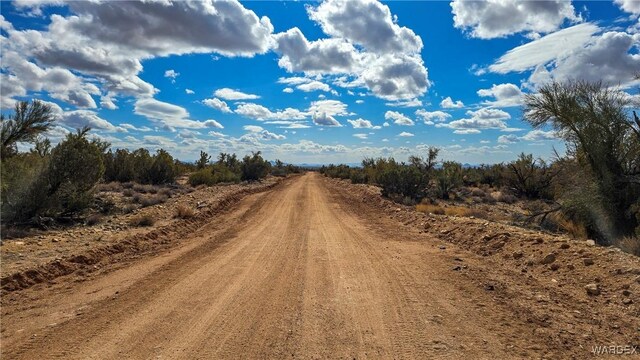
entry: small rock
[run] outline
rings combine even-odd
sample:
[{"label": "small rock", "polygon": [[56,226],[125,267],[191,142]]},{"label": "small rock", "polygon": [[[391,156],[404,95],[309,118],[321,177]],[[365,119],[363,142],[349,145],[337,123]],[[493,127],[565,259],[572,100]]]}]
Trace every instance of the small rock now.
[{"label": "small rock", "polygon": [[462,266],[459,265],[452,268],[454,269],[451,270],[458,271],[462,270]]},{"label": "small rock", "polygon": [[625,305],[629,305],[633,303],[633,300],[629,298],[626,298],[622,300],[622,303]]},{"label": "small rock", "polygon": [[590,240],[586,240],[585,242],[587,246],[595,246],[596,244],[594,240],[588,239]]},{"label": "small rock", "polygon": [[545,264],[550,264],[556,261],[556,257],[555,254],[551,253],[547,255],[541,260],[541,263],[547,265]]},{"label": "small rock", "polygon": [[550,269],[553,271],[557,271],[560,267],[560,265],[556,263],[552,264],[551,263]]},{"label": "small rock", "polygon": [[539,238],[535,238],[534,241],[535,244],[540,244],[544,243],[544,240],[542,238],[538,237]]},{"label": "small rock", "polygon": [[567,243],[563,243],[560,245],[560,249],[569,249],[570,247],[571,246]]},{"label": "small rock", "polygon": [[568,264],[567,267],[567,269],[572,270],[576,269],[574,268],[576,267],[572,264]]},{"label": "small rock", "polygon": [[495,290],[495,286],[492,284],[486,284],[485,286],[485,290],[490,291],[491,291]]},{"label": "small rock", "polygon": [[525,264],[527,265],[525,266],[533,266],[535,263],[536,262],[532,259],[528,259]]},{"label": "small rock", "polygon": [[14,244],[17,245],[24,245],[24,242],[22,241],[15,241]]},{"label": "small rock", "polygon": [[594,263],[593,259],[589,258],[585,258],[584,257],[583,262],[585,266],[590,266],[594,264]]},{"label": "small rock", "polygon": [[593,283],[585,286],[585,289],[588,295],[592,296],[596,296],[600,294],[601,291],[599,286],[598,285],[598,284]]},{"label": "small rock", "polygon": [[517,251],[515,252],[514,252],[512,256],[513,256],[514,259],[519,259],[523,257],[523,252],[521,251]]},{"label": "small rock", "polygon": [[439,249],[441,250],[445,250],[446,248],[446,247],[441,245],[440,247],[439,245]]},{"label": "small rock", "polygon": [[623,290],[622,293],[623,296],[627,297],[631,295],[631,292],[628,290]]}]

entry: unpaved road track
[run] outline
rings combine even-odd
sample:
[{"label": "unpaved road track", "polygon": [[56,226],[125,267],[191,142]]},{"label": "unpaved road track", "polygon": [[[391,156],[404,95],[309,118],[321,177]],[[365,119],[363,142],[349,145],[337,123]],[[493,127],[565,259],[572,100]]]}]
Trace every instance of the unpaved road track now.
[{"label": "unpaved road track", "polygon": [[544,344],[536,344],[532,325],[517,317],[507,306],[492,305],[491,294],[471,281],[451,278],[452,255],[446,255],[432,244],[416,241],[398,231],[388,220],[360,211],[332,192],[319,174],[308,174],[284,183],[269,192],[248,196],[230,213],[195,232],[177,248],[155,257],[145,259],[78,284],[62,284],[30,293],[29,306],[17,311],[3,311],[2,359],[82,358],[89,359],[160,358],[164,359],[277,358],[516,358],[539,357],[545,353]]}]

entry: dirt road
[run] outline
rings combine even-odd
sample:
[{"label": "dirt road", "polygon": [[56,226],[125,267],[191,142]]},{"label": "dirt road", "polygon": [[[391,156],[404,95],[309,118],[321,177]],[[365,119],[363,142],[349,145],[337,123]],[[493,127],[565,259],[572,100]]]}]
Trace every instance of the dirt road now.
[{"label": "dirt road", "polygon": [[[161,358],[165,359],[276,358],[518,358],[554,356],[535,335],[536,326],[514,312],[513,307],[494,303],[492,293],[471,280],[452,274],[451,267],[465,252],[444,252],[432,243],[418,241],[398,230],[390,220],[353,206],[334,193],[319,174],[308,174],[284,183],[269,192],[248,196],[231,212],[196,231],[177,248],[156,257],[145,259],[79,284],[59,284],[48,289],[29,293],[28,306],[3,308],[2,358],[8,359],[82,358],[86,359]],[[481,260],[468,255],[465,264],[482,268]]]}]

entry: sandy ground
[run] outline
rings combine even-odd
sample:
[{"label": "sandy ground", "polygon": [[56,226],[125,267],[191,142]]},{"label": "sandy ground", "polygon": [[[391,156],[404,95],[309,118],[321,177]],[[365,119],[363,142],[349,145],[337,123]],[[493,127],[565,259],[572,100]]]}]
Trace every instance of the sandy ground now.
[{"label": "sandy ground", "polygon": [[[233,209],[175,234],[181,241],[157,254],[121,264],[106,265],[83,282],[71,274],[58,278],[55,282],[2,294],[2,358],[12,359],[79,358],[83,359],[162,358],[166,359],[271,358],[396,358],[508,359],[519,358],[590,358],[593,345],[640,345],[640,325],[637,302],[620,303],[622,297],[633,299],[640,291],[638,259],[616,253],[613,263],[595,256],[596,266],[561,273],[548,269],[551,263],[530,264],[526,273],[514,261],[526,262],[531,245],[541,252],[558,251],[558,263],[566,260],[558,249],[584,254],[596,251],[584,244],[571,244],[569,248],[550,241],[527,241],[532,234],[509,232],[481,223],[465,223],[444,217],[424,219],[375,198],[375,194],[311,173],[284,181],[269,191],[245,196]],[[476,237],[490,243],[484,253],[464,241],[466,225]],[[585,293],[584,284],[597,280],[603,292],[595,297]],[[514,259],[511,247],[521,242],[524,256]]]}]

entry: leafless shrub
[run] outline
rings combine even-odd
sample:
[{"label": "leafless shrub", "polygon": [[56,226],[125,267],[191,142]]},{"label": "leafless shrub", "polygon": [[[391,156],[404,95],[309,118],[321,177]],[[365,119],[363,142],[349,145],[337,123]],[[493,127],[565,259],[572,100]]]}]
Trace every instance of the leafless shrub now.
[{"label": "leafless shrub", "polygon": [[87,218],[85,222],[86,225],[91,226],[98,224],[103,221],[103,216],[99,214],[94,214],[87,217]]},{"label": "leafless shrub", "polygon": [[144,197],[139,201],[142,207],[146,207],[156,205],[163,203],[167,201],[167,197],[166,196],[158,195],[154,195],[156,196]]},{"label": "leafless shrub", "polygon": [[176,208],[174,216],[176,218],[186,219],[187,218],[192,218],[195,214],[194,210],[191,208],[183,204],[179,204]]},{"label": "leafless shrub", "polygon": [[134,218],[129,222],[130,226],[141,227],[145,227],[152,226],[155,224],[155,220],[153,216],[149,214],[145,214],[147,215],[142,215]]}]

